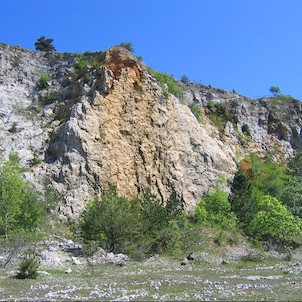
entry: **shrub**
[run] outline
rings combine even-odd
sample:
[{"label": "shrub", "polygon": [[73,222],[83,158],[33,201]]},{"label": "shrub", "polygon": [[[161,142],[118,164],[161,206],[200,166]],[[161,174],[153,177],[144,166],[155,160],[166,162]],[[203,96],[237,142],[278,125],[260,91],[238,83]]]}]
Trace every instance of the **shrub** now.
[{"label": "shrub", "polygon": [[198,122],[202,122],[203,118],[203,112],[200,105],[196,104],[193,100],[193,102],[191,102],[188,106],[196,118]]},{"label": "shrub", "polygon": [[282,189],[280,196],[280,200],[288,209],[292,214],[302,218],[302,176],[298,177],[292,176]]},{"label": "shrub", "polygon": [[165,207],[163,203],[158,200],[155,195],[152,194],[150,190],[147,190],[144,195],[141,201],[141,206],[142,236],[141,238],[142,242],[145,246],[147,253],[156,253],[160,252],[164,249],[164,245],[163,230],[167,229],[169,219],[168,218],[168,214]]},{"label": "shrub", "polygon": [[56,51],[55,47],[52,45],[53,39],[49,38],[45,38],[45,36],[41,36],[40,39],[39,37],[35,43],[35,46],[36,50],[41,51]]},{"label": "shrub", "polygon": [[118,46],[122,47],[126,49],[131,52],[134,52],[134,50],[133,46],[131,42],[123,42],[118,45]]},{"label": "shrub", "polygon": [[128,252],[132,258],[143,259],[145,255],[150,255],[170,251],[170,252],[178,250],[181,246],[183,240],[181,231],[184,226],[183,205],[175,193],[172,193],[166,205],[160,201],[148,189],[140,200],[137,199],[129,201],[125,198],[121,197],[116,194],[115,190],[111,189],[100,199],[94,200],[87,205],[85,211],[82,213],[79,225],[80,234],[89,250],[90,245],[94,247],[101,246],[108,251],[117,252]]},{"label": "shrub", "polygon": [[197,206],[196,213],[196,220],[206,225],[223,229],[231,229],[235,228],[237,223],[235,214],[231,210],[231,205],[228,199],[227,193],[217,188],[214,192],[203,198]]},{"label": "shrub", "polygon": [[269,158],[263,159],[254,154],[252,154],[241,161],[239,169],[234,178],[232,186],[232,194],[230,200],[232,206],[232,210],[234,211],[246,232],[248,232],[250,222],[260,209],[259,208],[259,200],[261,200],[264,195],[269,195],[279,197],[286,183],[288,177],[285,172],[285,168],[274,162]]},{"label": "shrub", "polygon": [[293,175],[295,176],[302,177],[302,149],[298,149],[295,154],[294,157],[292,157],[288,163],[289,172]]},{"label": "shrub", "polygon": [[83,54],[79,54],[74,64],[74,77],[78,79],[78,78],[82,78],[83,82],[85,83],[89,83],[91,80],[91,76],[87,67],[90,63],[95,68],[99,66],[100,62],[94,58],[85,58],[87,57]]},{"label": "shrub", "polygon": [[24,256],[19,266],[18,271],[16,278],[21,279],[36,279],[38,275],[38,269],[40,265],[40,264],[35,254],[34,250],[30,249],[26,251]]},{"label": "shrub", "polygon": [[170,93],[176,96],[177,97],[182,97],[182,90],[181,88],[175,79],[170,75],[166,73],[162,73],[149,68],[149,72],[155,77],[160,84],[163,90],[164,96],[167,99]]},{"label": "shrub", "polygon": [[183,75],[181,79],[181,83],[182,82],[186,84],[190,83],[189,82],[189,78],[185,75]]},{"label": "shrub", "polygon": [[228,116],[226,110],[221,103],[214,103],[213,101],[209,101],[207,105],[208,116],[211,121],[218,129],[220,133],[223,133],[225,128],[225,126],[228,120]]},{"label": "shrub", "polygon": [[282,94],[281,93],[281,91],[279,87],[277,86],[271,86],[270,89],[269,89],[271,93],[275,96]]},{"label": "shrub", "polygon": [[75,73],[77,77],[83,76],[85,73],[85,69],[88,64],[88,59],[87,61],[84,54],[80,54],[78,55],[73,67],[74,67]]},{"label": "shrub", "polygon": [[299,218],[292,215],[276,198],[269,195],[265,195],[259,201],[258,206],[260,210],[256,214],[250,224],[249,231],[251,235],[256,236],[262,239],[270,239],[274,240],[278,242],[283,246],[293,236],[302,234],[302,220]]},{"label": "shrub", "polygon": [[42,74],[39,79],[38,82],[38,86],[40,89],[44,89],[48,87],[49,76],[46,74]]},{"label": "shrub", "polygon": [[17,133],[18,131],[17,127],[17,123],[15,122],[14,121],[11,127],[8,131],[11,133]]},{"label": "shrub", "polygon": [[4,163],[0,171],[0,234],[4,239],[6,243],[12,238],[16,236],[20,236],[26,233],[34,232],[35,229],[42,220],[45,214],[46,214],[44,206],[38,198],[37,194],[28,184],[23,181],[20,174],[19,161],[18,156],[11,153],[9,161]]},{"label": "shrub", "polygon": [[106,250],[116,253],[125,251],[126,247],[136,240],[139,234],[139,225],[138,212],[135,201],[130,202],[125,198],[117,195],[114,189],[110,189],[102,198],[93,200],[87,206],[80,219],[80,227],[81,235],[86,242],[95,241]]}]

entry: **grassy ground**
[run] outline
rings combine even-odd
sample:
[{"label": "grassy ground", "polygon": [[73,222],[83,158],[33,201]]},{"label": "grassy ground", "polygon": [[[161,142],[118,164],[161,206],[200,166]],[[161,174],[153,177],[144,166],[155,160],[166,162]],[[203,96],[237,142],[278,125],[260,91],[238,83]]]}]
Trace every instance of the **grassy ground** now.
[{"label": "grassy ground", "polygon": [[185,300],[221,300],[225,301],[252,300],[286,300],[297,301],[301,300],[302,284],[302,266],[293,261],[263,262],[258,263],[252,262],[235,261],[228,264],[207,264],[197,260],[186,266],[180,266],[179,261],[169,258],[155,258],[144,262],[128,262],[126,266],[121,267],[108,264],[98,266],[93,268],[89,267],[70,266],[72,270],[71,274],[66,274],[63,269],[49,269],[41,273],[37,280],[18,280],[12,277],[14,272],[2,269],[0,271],[0,301],[14,300],[49,301],[75,300],[80,301],[118,300],[123,301],[160,300],[164,301]]}]

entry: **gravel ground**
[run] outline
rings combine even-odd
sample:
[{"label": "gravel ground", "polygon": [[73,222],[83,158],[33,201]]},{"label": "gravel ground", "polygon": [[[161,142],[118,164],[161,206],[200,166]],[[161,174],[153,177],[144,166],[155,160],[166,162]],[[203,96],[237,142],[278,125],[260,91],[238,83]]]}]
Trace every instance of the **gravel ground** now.
[{"label": "gravel ground", "polygon": [[162,301],[187,300],[222,300],[226,301],[235,300],[286,300],[297,301],[301,300],[302,290],[302,264],[298,261],[279,261],[281,260],[254,262],[232,261],[224,264],[206,263],[200,258],[192,261],[187,265],[181,266],[178,260],[168,258],[156,257],[143,262],[137,262],[127,261],[126,265],[122,266],[107,263],[90,267],[70,264],[60,269],[46,269],[41,272],[37,280],[18,280],[14,278],[15,271],[0,269],[0,301],[98,301],[102,300],[115,301],[126,301],[157,300]]}]

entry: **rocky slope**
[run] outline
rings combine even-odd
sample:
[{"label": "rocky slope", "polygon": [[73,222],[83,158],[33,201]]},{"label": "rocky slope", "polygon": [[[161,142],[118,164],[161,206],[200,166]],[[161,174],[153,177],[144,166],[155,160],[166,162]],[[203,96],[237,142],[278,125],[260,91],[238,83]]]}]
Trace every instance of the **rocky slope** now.
[{"label": "rocky slope", "polygon": [[[148,71],[145,65],[123,48],[112,48],[105,52],[84,54],[86,65],[81,70],[73,68],[79,58],[76,54],[35,52],[0,44],[0,144],[2,159],[6,160],[11,151],[18,152],[22,164],[28,168],[23,175],[41,191],[46,184],[62,195],[59,211],[62,216],[77,216],[83,209],[87,200],[93,196],[101,194],[111,186],[116,187],[118,193],[131,197],[142,194],[149,187],[161,200],[167,200],[174,190],[188,209],[194,207],[196,201],[224,179],[231,181],[236,171],[238,160],[250,152],[273,156],[277,160],[282,161],[291,156],[295,147],[301,144],[301,102],[288,98],[252,100],[234,93],[197,84],[179,83],[183,90],[183,98],[177,98],[171,94],[167,95],[165,88]],[[193,103],[201,108],[203,117],[199,123],[188,106]],[[39,86],[39,80],[44,73],[49,79],[45,88]],[[217,124],[217,116],[221,123]]]}]

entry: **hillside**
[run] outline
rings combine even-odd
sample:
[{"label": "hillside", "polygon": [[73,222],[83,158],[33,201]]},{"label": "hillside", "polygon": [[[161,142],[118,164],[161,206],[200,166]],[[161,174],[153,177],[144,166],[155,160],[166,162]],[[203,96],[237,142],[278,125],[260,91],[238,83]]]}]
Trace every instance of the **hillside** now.
[{"label": "hillside", "polygon": [[285,162],[293,155],[294,149],[302,145],[301,124],[302,105],[298,100],[283,96],[253,100],[235,93],[194,83],[173,82],[182,92],[176,96],[169,92],[170,86],[159,82],[154,75],[143,63],[124,48],[115,47],[103,52],[82,54],[35,52],[0,44],[0,139],[1,159],[6,160],[11,152],[17,152],[26,171],[23,176],[39,190],[43,190],[45,184],[59,193],[62,199],[58,209],[61,216],[72,217],[79,215],[90,198],[103,193],[112,186],[116,188],[118,193],[127,197],[142,195],[148,188],[162,200],[166,201],[174,191],[184,203],[186,209],[194,208],[198,200],[225,178],[227,189],[237,170],[237,163],[247,154],[256,153],[262,156],[270,156],[278,162]]}]

